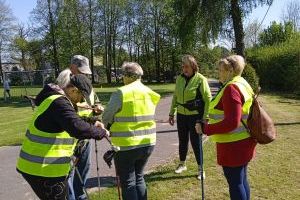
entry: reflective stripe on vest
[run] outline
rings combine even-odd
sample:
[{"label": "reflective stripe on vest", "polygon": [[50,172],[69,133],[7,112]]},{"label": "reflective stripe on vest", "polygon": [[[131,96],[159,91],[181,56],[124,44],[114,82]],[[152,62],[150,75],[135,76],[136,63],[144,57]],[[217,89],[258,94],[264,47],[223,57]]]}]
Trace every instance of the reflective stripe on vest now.
[{"label": "reflective stripe on vest", "polygon": [[142,116],[126,117],[116,117],[114,118],[114,122],[132,122],[147,121],[154,120],[154,115],[151,115],[147,116]]},{"label": "reflective stripe on vest", "polygon": [[37,143],[45,144],[62,145],[70,145],[74,144],[75,140],[74,138],[53,138],[43,137],[32,134],[31,134],[29,130],[27,130],[26,133],[26,137],[31,141]]},{"label": "reflective stripe on vest", "polygon": [[129,150],[146,146],[154,145],[156,141],[156,125],[154,119],[154,115],[156,106],[160,98],[160,96],[149,88],[145,86],[138,80],[120,88],[119,89],[122,93],[122,109],[116,114],[114,118],[114,122],[110,129],[112,144],[119,147],[121,151]]},{"label": "reflective stripe on vest", "polygon": [[38,117],[42,114],[47,110],[54,100],[62,96],[63,95],[52,95],[43,101],[38,107],[30,123],[24,139],[17,164],[17,168],[21,171],[25,173],[37,176],[48,177],[55,177],[66,176],[70,169],[70,157],[73,153],[74,148],[76,139],[71,137],[67,132],[50,133],[42,131],[36,128],[34,124]]},{"label": "reflective stripe on vest", "polygon": [[[246,122],[252,102],[252,97],[253,93],[252,89],[248,83],[247,84],[246,80],[239,76],[235,76],[231,81],[226,84],[212,101],[210,104],[209,113],[210,118],[209,123],[212,124],[218,123],[224,119],[224,111],[215,108],[218,104],[222,97],[225,89],[229,84],[233,84],[237,85],[244,98],[245,101],[242,107],[242,119],[245,123]],[[234,130],[228,133],[214,134],[209,137],[215,142],[221,143],[225,143],[237,141],[245,139],[251,136],[249,134],[247,131],[244,127],[242,123],[240,123],[239,127],[238,127]]]},{"label": "reflective stripe on vest", "polygon": [[140,136],[144,135],[155,134],[156,132],[156,128],[152,128],[154,129],[138,130],[131,131],[125,132],[114,132],[110,135],[113,137],[127,137]]},{"label": "reflective stripe on vest", "polygon": [[21,158],[32,162],[43,164],[63,164],[70,163],[70,157],[43,157],[31,155],[21,150],[20,155]]}]

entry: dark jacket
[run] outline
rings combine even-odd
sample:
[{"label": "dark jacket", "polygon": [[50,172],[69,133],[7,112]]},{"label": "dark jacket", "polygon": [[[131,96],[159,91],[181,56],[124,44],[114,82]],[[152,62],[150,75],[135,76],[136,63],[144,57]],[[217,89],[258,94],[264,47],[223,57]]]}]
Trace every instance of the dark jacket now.
[{"label": "dark jacket", "polygon": [[[76,112],[77,112],[70,102],[65,96],[61,96],[53,101],[49,107],[44,113],[39,116],[35,122],[35,125],[39,130],[51,133],[51,132],[55,133],[63,131],[67,131],[70,135],[70,136],[74,137],[78,139],[91,139],[89,138],[101,139],[106,134],[98,128],[86,122],[79,117]],[[52,95],[62,94],[62,90],[57,86],[52,84],[47,84],[49,85],[45,85],[41,92],[36,96],[35,104],[38,106],[48,97]]]}]

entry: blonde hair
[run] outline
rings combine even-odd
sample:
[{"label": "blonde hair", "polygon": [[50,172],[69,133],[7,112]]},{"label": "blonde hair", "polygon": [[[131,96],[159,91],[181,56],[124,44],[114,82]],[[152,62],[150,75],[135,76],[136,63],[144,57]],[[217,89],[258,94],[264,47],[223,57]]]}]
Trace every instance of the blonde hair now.
[{"label": "blonde hair", "polygon": [[182,58],[182,64],[184,65],[188,65],[192,67],[190,68],[192,68],[194,72],[198,72],[199,69],[198,66],[196,59],[192,56],[190,55],[184,55]]},{"label": "blonde hair", "polygon": [[243,57],[239,55],[232,55],[220,60],[218,64],[219,66],[223,65],[224,69],[227,71],[229,71],[231,69],[233,70],[233,74],[236,76],[240,76],[242,73],[246,64],[245,65],[245,61]]}]

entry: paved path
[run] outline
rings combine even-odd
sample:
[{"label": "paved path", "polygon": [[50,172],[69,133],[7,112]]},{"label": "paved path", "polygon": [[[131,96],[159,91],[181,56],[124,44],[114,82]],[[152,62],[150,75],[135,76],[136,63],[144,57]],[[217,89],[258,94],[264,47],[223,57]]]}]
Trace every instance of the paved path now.
[{"label": "paved path", "polygon": [[[32,191],[30,187],[16,171],[16,160],[21,146],[11,146],[9,147],[0,147],[0,200],[33,200],[38,199]],[[178,149],[178,143],[176,125],[173,127],[167,123],[170,103],[171,101],[171,95],[161,99],[156,111],[157,131],[157,143],[154,151],[150,158],[145,170],[148,171],[160,164],[162,164],[169,160],[176,158]],[[98,154],[101,182],[101,187],[105,187],[109,185],[113,184],[115,172],[113,166],[110,170],[101,157],[110,148],[107,142],[103,140],[98,142],[98,147],[99,149]],[[97,177],[94,148],[92,150],[92,165],[90,177],[91,177],[88,181],[88,187],[94,190],[97,186]],[[210,82],[211,86],[215,86],[216,82]],[[217,91],[213,87],[212,92]]]}]

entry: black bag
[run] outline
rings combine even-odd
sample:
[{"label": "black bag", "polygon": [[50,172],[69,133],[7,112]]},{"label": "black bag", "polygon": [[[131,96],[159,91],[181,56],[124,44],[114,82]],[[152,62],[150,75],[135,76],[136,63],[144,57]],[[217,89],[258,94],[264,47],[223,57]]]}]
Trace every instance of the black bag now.
[{"label": "black bag", "polygon": [[194,111],[197,110],[199,114],[200,117],[201,115],[201,119],[202,119],[204,112],[204,104],[205,104],[203,100],[202,95],[199,88],[201,86],[199,85],[196,91],[196,95],[195,99],[187,101],[187,102],[183,104],[177,103],[181,105],[190,111]]}]

